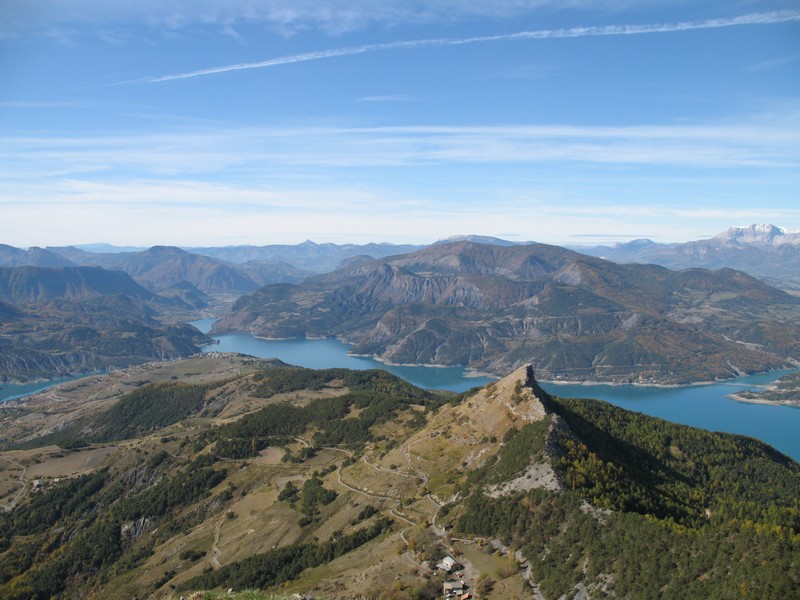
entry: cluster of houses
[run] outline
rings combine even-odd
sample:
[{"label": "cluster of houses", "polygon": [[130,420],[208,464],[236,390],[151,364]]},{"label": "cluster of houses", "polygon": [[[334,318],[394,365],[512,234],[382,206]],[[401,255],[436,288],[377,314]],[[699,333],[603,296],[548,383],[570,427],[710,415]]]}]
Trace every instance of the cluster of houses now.
[{"label": "cluster of houses", "polygon": [[441,562],[437,563],[436,567],[451,576],[443,584],[443,594],[445,599],[450,600],[468,600],[472,597],[471,593],[467,590],[468,586],[465,583],[463,577],[463,566],[449,555],[443,558]]},{"label": "cluster of houses", "polygon": [[52,483],[56,484],[68,478],[64,477],[56,477],[51,479],[39,478],[35,479],[31,481],[31,492],[42,492],[46,490],[48,483]]}]

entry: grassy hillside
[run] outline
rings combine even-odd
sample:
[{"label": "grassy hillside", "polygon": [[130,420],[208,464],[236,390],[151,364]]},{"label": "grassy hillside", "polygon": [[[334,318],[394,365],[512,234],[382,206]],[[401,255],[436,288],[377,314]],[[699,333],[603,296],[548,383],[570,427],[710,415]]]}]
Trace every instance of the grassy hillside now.
[{"label": "grassy hillside", "polygon": [[[30,423],[48,424],[46,404],[12,406],[8,434],[28,441],[28,449],[0,452],[0,499],[5,507],[0,530],[0,597],[9,598],[97,595],[109,598],[214,598],[213,590],[259,588],[242,598],[258,598],[303,592],[322,598],[440,598],[445,577],[433,567],[446,554],[458,557],[470,592],[481,598],[556,598],[586,590],[592,598],[788,598],[797,589],[800,554],[800,465],[767,446],[750,438],[706,432],[633,413],[596,401],[558,399],[543,393],[525,368],[484,388],[464,394],[436,394],[420,390],[383,371],[312,370],[282,367],[234,356],[199,359],[86,383],[64,417],[63,449],[52,445],[53,437],[31,435]],[[130,392],[114,395],[121,381],[129,381]],[[87,446],[73,447],[74,434]]]}]

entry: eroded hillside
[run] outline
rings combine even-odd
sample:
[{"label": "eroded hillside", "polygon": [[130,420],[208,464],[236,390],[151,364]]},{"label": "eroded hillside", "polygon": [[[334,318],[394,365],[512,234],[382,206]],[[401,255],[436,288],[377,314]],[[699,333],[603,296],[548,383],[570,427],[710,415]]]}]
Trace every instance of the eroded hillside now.
[{"label": "eroded hillside", "polygon": [[554,246],[535,244],[505,247],[458,242],[432,246],[413,253],[365,263],[308,279],[297,285],[271,285],[238,299],[231,314],[215,324],[215,331],[247,331],[267,337],[337,336],[353,344],[353,353],[373,355],[389,363],[461,365],[502,375],[526,364],[535,364],[541,377],[548,380],[665,383],[671,384],[713,380],[788,366],[800,358],[798,346],[800,306],[798,299],[738,271],[693,269],[677,272],[653,265],[619,265]]}]

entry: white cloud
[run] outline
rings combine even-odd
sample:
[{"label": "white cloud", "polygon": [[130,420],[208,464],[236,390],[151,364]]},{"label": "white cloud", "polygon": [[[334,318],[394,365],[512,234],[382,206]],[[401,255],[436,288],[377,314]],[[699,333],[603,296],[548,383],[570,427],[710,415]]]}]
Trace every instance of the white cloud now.
[{"label": "white cloud", "polygon": [[752,72],[764,71],[778,67],[800,62],[800,51],[782,56],[752,64],[744,69],[745,71]]},{"label": "white cloud", "polygon": [[264,178],[291,171],[307,175],[309,171],[333,168],[360,170],[379,167],[405,167],[431,165],[572,165],[671,166],[712,168],[724,171],[743,167],[797,169],[800,165],[800,115],[790,112],[710,125],[595,127],[519,125],[505,126],[338,128],[196,128],[189,132],[126,135],[31,137],[21,136],[0,138],[0,159],[4,166],[0,181],[34,176],[38,178],[95,174],[99,177],[117,177],[122,173],[133,173],[140,177],[212,176],[225,173],[225,180]]},{"label": "white cloud", "polygon": [[713,124],[607,127],[521,125],[517,126],[333,128],[195,128],[186,132],[134,134],[0,138],[0,242],[19,246],[107,241],[123,244],[189,244],[299,242],[306,238],[351,241],[385,240],[425,242],[455,234],[504,232],[517,237],[555,243],[581,242],[581,235],[606,231],[632,238],[647,235],[661,241],[672,241],[678,231],[686,240],[711,235],[736,223],[769,221],[794,229],[800,228],[800,209],[787,208],[800,180],[800,115],[792,106],[783,106],[779,112]]},{"label": "white cloud", "polygon": [[138,81],[144,83],[159,83],[243,70],[260,69],[296,63],[328,59],[374,52],[429,47],[441,47],[496,42],[527,40],[540,40],[591,37],[622,36],[672,33],[706,29],[775,24],[800,21],[800,12],[787,10],[748,14],[730,18],[719,18],[696,21],[624,25],[609,25],[523,31],[507,34],[458,38],[439,38],[410,40],[345,47],[283,56],[262,61],[236,64],[200,69],[188,72],[147,77]]},{"label": "white cloud", "polygon": [[505,237],[554,243],[581,243],[587,236],[609,231],[605,239],[594,237],[599,242],[648,236],[659,241],[684,241],[713,235],[735,223],[770,221],[792,228],[800,224],[800,209],[782,209],[765,204],[755,208],[674,206],[662,201],[645,201],[634,206],[612,201],[577,202],[568,192],[492,192],[491,202],[443,204],[433,197],[406,197],[350,186],[331,189],[230,186],[185,180],[172,182],[132,181],[115,184],[101,184],[73,181],[52,184],[34,183],[11,194],[0,192],[3,215],[2,242],[18,246],[72,244],[104,241],[120,244],[143,245],[163,244],[196,245],[295,243],[308,239],[347,242],[385,241],[422,243],[463,233],[494,234],[501,231]]}]

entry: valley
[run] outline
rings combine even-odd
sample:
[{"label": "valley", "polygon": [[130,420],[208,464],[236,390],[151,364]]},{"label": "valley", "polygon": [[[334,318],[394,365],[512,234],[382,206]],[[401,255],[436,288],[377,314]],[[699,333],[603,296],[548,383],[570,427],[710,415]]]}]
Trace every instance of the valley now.
[{"label": "valley", "polygon": [[[780,380],[760,396],[740,388],[742,375],[796,366],[800,300],[740,272],[616,264],[553,246],[461,239],[378,258],[336,248],[339,269],[317,274],[282,267],[267,278],[266,263],[233,262],[167,247],[99,255],[78,249],[5,251],[13,265],[0,267],[0,372],[7,381],[32,381],[84,371],[98,372],[4,404],[0,410],[0,501],[4,533],[0,540],[0,596],[11,598],[66,596],[177,598],[205,590],[258,589],[281,597],[295,593],[324,598],[435,598],[459,588],[477,598],[644,597],[653,589],[688,589],[691,597],[729,597],[731,571],[761,598],[796,587],[790,566],[797,556],[798,469],[792,444],[796,410],[728,400],[792,404],[794,380]],[[784,454],[754,439],[686,427],[591,400],[571,400],[550,394],[604,397],[621,406],[676,421],[773,439]],[[464,567],[456,579],[436,566],[450,556]],[[321,270],[326,247],[306,244],[304,249]],[[730,386],[653,387],[715,380],[730,380]],[[656,543],[660,559],[640,549]],[[658,402],[658,390],[674,394]],[[322,369],[289,367],[294,362]]]},{"label": "valley", "polygon": [[[0,246],[0,290],[0,376],[7,382],[19,382],[191,355],[209,339],[185,329],[178,323],[207,315],[221,316],[214,333],[249,332],[264,338],[338,338],[352,345],[353,354],[370,356],[390,365],[433,365],[464,368],[498,377],[531,362],[546,380],[675,385],[719,380],[798,365],[800,299],[737,271],[690,268],[675,272],[651,265],[617,264],[559,247],[533,243],[518,244],[481,236],[463,236],[424,247],[386,244],[347,245],[313,244],[184,249],[159,245],[145,250],[62,247],[21,249]],[[790,234],[772,226],[751,226],[722,234],[713,240],[742,248],[792,249],[797,245]]]}]

